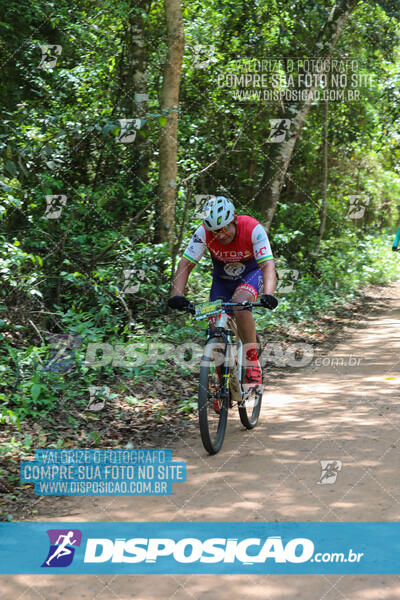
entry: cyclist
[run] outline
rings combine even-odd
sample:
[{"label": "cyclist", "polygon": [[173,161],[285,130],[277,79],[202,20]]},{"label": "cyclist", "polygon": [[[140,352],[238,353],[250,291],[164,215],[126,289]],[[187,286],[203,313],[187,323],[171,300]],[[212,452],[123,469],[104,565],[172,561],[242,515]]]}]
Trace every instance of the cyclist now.
[{"label": "cyclist", "polygon": [[[172,295],[167,304],[172,308],[184,311],[190,301],[183,295],[191,271],[200,260],[206,248],[210,251],[213,267],[213,281],[210,293],[210,301],[223,297],[228,301],[238,302],[243,301],[255,301],[259,294],[263,292],[260,298],[261,305],[274,310],[279,303],[273,295],[276,285],[276,276],[273,258],[267,234],[262,225],[253,217],[242,215],[236,216],[234,204],[222,195],[210,200],[205,210],[203,223],[195,232],[179,264],[175,275]],[[245,384],[250,387],[256,386],[262,383],[262,372],[257,358],[256,329],[254,319],[250,310],[234,310],[239,334],[246,351],[246,363]]]},{"label": "cyclist", "polygon": [[400,228],[399,228],[396,235],[394,240],[393,243],[392,247],[392,251],[398,251],[398,244],[400,240]]}]

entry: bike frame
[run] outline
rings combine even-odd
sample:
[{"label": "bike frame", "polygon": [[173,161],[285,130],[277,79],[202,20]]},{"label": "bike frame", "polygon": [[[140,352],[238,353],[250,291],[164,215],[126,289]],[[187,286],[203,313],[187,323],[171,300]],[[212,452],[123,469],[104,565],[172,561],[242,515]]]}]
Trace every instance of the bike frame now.
[{"label": "bike frame", "polygon": [[[240,386],[243,355],[243,345],[238,334],[236,323],[231,316],[227,314],[225,310],[217,316],[216,322],[214,327],[207,330],[207,342],[213,338],[222,338],[224,343],[224,363],[221,368],[223,382],[221,396],[223,398],[229,397],[229,391],[231,391],[233,401],[238,402],[242,400],[241,386]],[[236,357],[234,353],[234,337],[236,335],[238,351]]]},{"label": "bike frame", "polygon": [[[197,312],[195,307],[198,303],[190,303],[187,310],[201,318],[215,316],[215,323],[207,328],[207,338],[203,355],[204,362],[200,366],[199,395],[198,399],[200,432],[204,447],[209,454],[216,454],[222,447],[227,424],[228,410],[233,404],[232,400],[237,403],[241,422],[246,429],[252,429],[257,424],[261,406],[262,392],[262,385],[249,389],[242,381],[243,368],[245,367],[244,356],[244,348],[238,333],[237,325],[233,317],[227,313],[226,309],[231,307],[237,310],[251,309],[262,304],[243,301],[241,302],[222,302],[218,304],[208,303]],[[210,362],[214,360],[214,365],[220,380],[216,391],[212,383],[210,388]],[[218,416],[217,424],[215,420],[215,412]]]}]

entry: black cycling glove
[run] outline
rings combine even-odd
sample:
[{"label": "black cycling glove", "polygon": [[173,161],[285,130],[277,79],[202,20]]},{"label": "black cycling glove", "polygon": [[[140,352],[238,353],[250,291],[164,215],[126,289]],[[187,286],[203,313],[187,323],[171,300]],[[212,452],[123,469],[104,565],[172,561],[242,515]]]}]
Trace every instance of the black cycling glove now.
[{"label": "black cycling glove", "polygon": [[168,306],[171,308],[183,311],[189,306],[190,302],[186,297],[182,296],[174,296],[168,299]]},{"label": "black cycling glove", "polygon": [[395,246],[392,246],[392,251],[393,251],[397,252],[398,250],[399,249]]},{"label": "black cycling glove", "polygon": [[267,308],[272,310],[276,308],[278,305],[278,300],[273,295],[265,294],[261,296],[259,300],[262,305],[263,306]]}]

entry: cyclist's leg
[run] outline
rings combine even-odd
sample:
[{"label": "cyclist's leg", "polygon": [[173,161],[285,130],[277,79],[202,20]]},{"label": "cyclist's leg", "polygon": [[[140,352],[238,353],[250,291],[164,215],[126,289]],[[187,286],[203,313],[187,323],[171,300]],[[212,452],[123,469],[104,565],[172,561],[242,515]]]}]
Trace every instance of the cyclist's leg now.
[{"label": "cyclist's leg", "polygon": [[218,277],[214,277],[210,291],[209,299],[212,301],[216,300],[222,296],[226,301],[230,301],[235,290],[237,286],[237,281],[232,281],[223,279]]},{"label": "cyclist's leg", "polygon": [[[232,297],[232,301],[246,301],[255,302],[259,294],[263,288],[263,279],[261,269],[256,269],[246,274],[238,283]],[[254,319],[250,310],[238,310],[234,312],[238,326],[240,338],[244,344],[256,344],[256,328]]]},{"label": "cyclist's leg", "polygon": [[[256,343],[256,328],[254,319],[251,310],[234,310],[234,314],[237,324],[240,337],[244,345]],[[253,292],[248,289],[238,286],[238,288],[233,295],[232,300],[234,302],[248,301],[253,302],[255,301],[255,296]]]},{"label": "cyclist's leg", "polygon": [[[237,286],[237,282],[233,281],[225,280],[214,276],[210,291],[209,300],[212,301],[222,298],[226,301],[230,301],[234,293]],[[216,321],[216,317],[209,317],[209,325],[212,330]],[[226,312],[232,316],[232,311],[227,310]]]},{"label": "cyclist's leg", "polygon": [[[246,383],[261,383],[261,369],[257,357],[257,349],[256,328],[253,316],[251,310],[238,310],[234,312],[238,327],[239,334],[245,349],[246,365]],[[263,283],[261,271],[258,269],[247,274],[239,284],[233,294],[232,301],[247,301],[254,302],[262,288]]]}]

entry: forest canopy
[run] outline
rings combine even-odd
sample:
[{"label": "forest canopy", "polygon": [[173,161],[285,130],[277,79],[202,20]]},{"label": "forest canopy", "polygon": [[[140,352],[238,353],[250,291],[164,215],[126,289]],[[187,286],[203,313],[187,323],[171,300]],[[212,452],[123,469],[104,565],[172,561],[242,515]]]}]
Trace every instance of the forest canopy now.
[{"label": "forest canopy", "polygon": [[[172,315],[166,308],[174,270],[194,229],[201,223],[204,203],[217,194],[231,199],[238,213],[256,217],[268,231],[280,280],[279,309],[259,322],[272,336],[273,326],[309,320],[356,295],[362,285],[383,283],[398,276],[396,257],[389,250],[400,221],[400,79],[399,6],[397,0],[250,0],[245,2],[152,0],[1,1],[0,60],[2,67],[0,143],[0,211],[1,345],[0,419],[6,422],[50,417],[62,402],[72,408],[85,406],[88,387],[108,385],[114,395],[124,395],[132,384],[153,376],[161,365],[89,368],[85,363],[88,344],[147,344],[150,337],[177,343],[204,334],[188,317]],[[211,280],[209,260],[203,261],[190,281],[187,296],[205,301]],[[59,343],[69,350],[62,366],[52,366]]]}]

